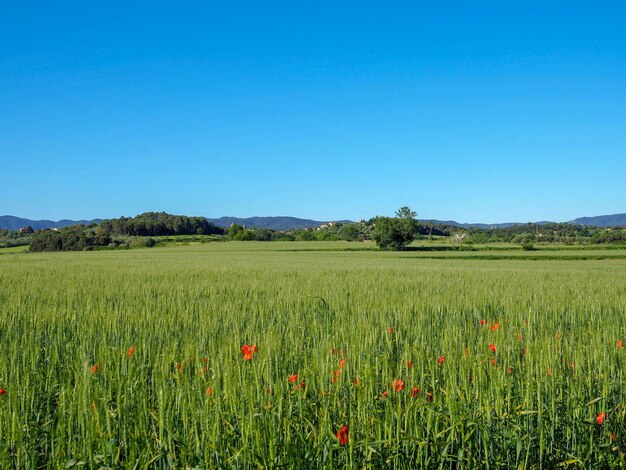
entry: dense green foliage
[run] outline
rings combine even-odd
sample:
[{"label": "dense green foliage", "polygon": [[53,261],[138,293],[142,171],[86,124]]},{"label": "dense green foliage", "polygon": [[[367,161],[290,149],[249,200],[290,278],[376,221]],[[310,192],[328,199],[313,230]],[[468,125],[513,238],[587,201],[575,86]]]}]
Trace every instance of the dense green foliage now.
[{"label": "dense green foliage", "polygon": [[466,235],[464,243],[540,243],[547,244],[554,243],[577,244],[626,244],[626,230],[620,229],[588,227],[577,225],[548,223],[546,224],[533,224],[517,225],[505,228],[479,229],[475,228],[463,230]]},{"label": "dense green foliage", "polygon": [[[0,389],[0,446],[1,468],[60,468],[76,466],[111,468],[263,467],[552,468],[569,465],[600,468],[623,466],[626,443],[626,349],[616,344],[626,332],[626,263],[624,250],[602,250],[615,259],[575,260],[585,250],[533,251],[534,260],[523,259],[524,251],[493,253],[510,259],[480,260],[474,252],[442,252],[436,260],[430,252],[335,251],[355,244],[302,242],[278,243],[228,242],[178,248],[80,253],[0,254]],[[247,344],[259,347],[251,360],[245,361],[240,348]],[[343,446],[335,435],[347,425],[349,441]],[[601,425],[596,422],[600,413],[607,413]]]},{"label": "dense green foliage", "polygon": [[192,217],[168,214],[164,212],[147,212],[132,218],[121,217],[116,219],[112,219],[106,220],[99,224],[99,229],[111,236],[122,235],[133,236],[189,235],[196,234],[202,235],[222,234],[223,230],[217,227],[202,217]]},{"label": "dense green foliage", "polygon": [[0,248],[4,248],[11,247],[29,245],[33,231],[31,227],[28,227],[26,231],[22,232],[18,230],[14,230],[0,229]]},{"label": "dense green foliage", "polygon": [[418,226],[415,220],[416,213],[406,206],[405,206],[396,211],[396,218],[383,217],[379,217],[374,220],[372,238],[382,250],[402,250],[415,239],[419,232]]},{"label": "dense green foliage", "polygon": [[451,244],[471,245],[497,243],[512,243],[527,247],[554,244],[586,245],[599,244],[626,244],[626,230],[585,227],[568,224],[530,224],[499,228],[463,228],[450,225],[421,222],[414,219],[415,213],[403,206],[397,213],[395,218],[379,217],[354,223],[329,223],[317,228],[279,231],[262,228],[247,228],[241,225],[233,224],[227,229],[215,226],[204,218],[180,216],[153,212],[142,214],[133,218],[122,217],[87,226],[80,225],[59,229],[38,231],[33,234],[6,230],[0,232],[0,247],[6,247],[30,244],[30,251],[77,251],[116,247],[121,248],[151,246],[160,243],[155,237],[189,235],[225,235],[228,240],[243,241],[357,241],[373,240],[384,250],[402,250],[414,240],[443,237]]},{"label": "dense green foliage", "polygon": [[417,233],[417,226],[415,221],[410,218],[400,218],[380,217],[375,220],[372,238],[382,250],[402,250],[413,241]]},{"label": "dense green foliage", "polygon": [[[216,227],[210,222],[203,218],[172,215],[164,213],[148,212],[133,218],[122,217],[117,219],[106,220],[97,225],[95,224],[89,226],[77,225],[55,230],[44,230],[36,232],[31,238],[29,250],[34,252],[49,251],[80,251],[106,247],[147,247],[155,245],[155,241],[147,237],[157,236],[180,235],[199,235],[222,234],[224,229]],[[144,238],[126,240],[131,236]]]},{"label": "dense green foliage", "polygon": [[45,230],[37,232],[32,238],[30,243],[29,250],[34,252],[43,251],[80,251],[108,245],[113,241],[109,235],[93,226],[86,227],[82,225],[77,225],[55,230]]}]

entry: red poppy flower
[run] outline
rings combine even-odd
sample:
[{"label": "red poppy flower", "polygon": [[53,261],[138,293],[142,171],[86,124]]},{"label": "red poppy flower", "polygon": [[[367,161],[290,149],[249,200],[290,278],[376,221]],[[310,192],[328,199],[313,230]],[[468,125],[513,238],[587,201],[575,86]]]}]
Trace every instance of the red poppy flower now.
[{"label": "red poppy flower", "polygon": [[389,393],[388,391],[384,391],[383,393],[382,391],[381,397],[386,398],[388,397]]},{"label": "red poppy flower", "polygon": [[389,327],[389,333],[393,333],[394,330],[393,327]]},{"label": "red poppy flower", "polygon": [[525,357],[526,353],[526,348],[523,348],[522,353],[521,352],[522,357]]},{"label": "red poppy flower", "polygon": [[132,345],[131,348],[130,346],[127,352],[127,356],[130,357],[135,353],[135,349]]},{"label": "red poppy flower", "polygon": [[522,338],[521,334],[518,333],[517,336],[517,341],[520,342],[522,341]]},{"label": "red poppy flower", "polygon": [[336,383],[340,378],[341,374],[341,370],[339,369],[338,369],[333,372],[333,380],[332,378],[333,383]]},{"label": "red poppy flower", "polygon": [[395,379],[392,383],[392,384],[394,388],[395,392],[399,392],[403,390],[405,387],[405,382],[399,379]]},{"label": "red poppy flower", "polygon": [[597,415],[596,420],[595,420],[597,425],[602,426],[604,421],[606,417],[606,413],[602,412]]},{"label": "red poppy flower", "polygon": [[623,342],[623,340],[619,339],[618,338],[616,346],[618,349],[622,349],[624,347]]},{"label": "red poppy flower", "polygon": [[511,367],[507,367],[507,372],[508,374],[512,374],[513,372],[513,368]]},{"label": "red poppy flower", "polygon": [[302,379],[299,385],[297,383],[294,387],[294,390],[298,390],[298,388],[302,390],[305,390],[306,388],[306,384],[304,379]]},{"label": "red poppy flower", "polygon": [[358,378],[355,377],[352,382],[352,384],[356,387],[360,386],[361,382]]},{"label": "red poppy flower", "polygon": [[438,357],[437,361],[439,365],[443,364],[445,361],[445,357],[446,356],[442,355]]},{"label": "red poppy flower", "polygon": [[490,343],[489,348],[491,351],[491,352],[495,354],[496,352],[496,346],[492,343]]},{"label": "red poppy flower", "polygon": [[211,396],[213,393],[213,389],[210,385],[206,390],[206,394],[207,396]]},{"label": "red poppy flower", "polygon": [[407,368],[410,369],[414,366],[413,365],[411,360],[407,360]]},{"label": "red poppy flower", "polygon": [[347,425],[344,425],[338,432],[337,430],[336,436],[339,441],[340,445],[346,445],[349,441],[349,430]]},{"label": "red poppy flower", "polygon": [[92,374],[93,374],[97,373],[98,369],[98,365],[97,363],[93,365],[92,364],[91,370]]},{"label": "red poppy flower", "polygon": [[483,319],[482,318],[479,322],[480,327],[481,326],[485,326],[488,325],[488,321]]},{"label": "red poppy flower", "polygon": [[470,354],[470,350],[469,347],[466,347],[464,351],[464,355],[467,356],[471,355]]},{"label": "red poppy flower", "polygon": [[615,440],[615,436],[612,432],[610,435],[610,441],[613,443]]},{"label": "red poppy flower", "polygon": [[0,396],[4,396],[8,393],[6,389],[2,388],[0,388]]},{"label": "red poppy flower", "polygon": [[413,388],[410,395],[412,397],[410,398],[415,398],[420,392],[420,388],[417,387],[413,387]]},{"label": "red poppy flower", "polygon": [[177,365],[177,369],[179,373],[182,373],[183,369],[182,363],[180,362],[178,362]]},{"label": "red poppy flower", "polygon": [[339,366],[340,368],[344,368],[345,364],[345,360],[344,359],[340,359],[339,362]]},{"label": "red poppy flower", "polygon": [[289,377],[288,381],[291,383],[295,383],[297,380],[297,374],[293,374]]},{"label": "red poppy flower", "polygon": [[569,363],[569,367],[573,369],[574,369],[575,366],[573,361],[570,361]]},{"label": "red poppy flower", "polygon": [[498,322],[494,322],[490,327],[491,332],[492,331],[497,330],[501,326]]},{"label": "red poppy flower", "polygon": [[251,345],[245,344],[241,347],[241,351],[243,355],[243,359],[246,360],[252,360],[253,358],[253,354],[257,352],[258,352],[258,347],[255,345]]},{"label": "red poppy flower", "polygon": [[547,370],[547,374],[550,378],[552,375],[551,368],[548,368]]},{"label": "red poppy flower", "polygon": [[203,360],[204,363],[207,364],[209,360],[208,357],[204,357]]},{"label": "red poppy flower", "polygon": [[491,361],[492,366],[495,366],[496,364],[496,359],[494,358],[492,358]]}]

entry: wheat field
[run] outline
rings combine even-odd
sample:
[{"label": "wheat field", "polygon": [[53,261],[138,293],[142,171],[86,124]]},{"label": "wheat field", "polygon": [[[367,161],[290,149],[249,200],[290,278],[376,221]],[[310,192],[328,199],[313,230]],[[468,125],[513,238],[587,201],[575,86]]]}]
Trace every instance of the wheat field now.
[{"label": "wheat field", "polygon": [[531,259],[495,252],[486,260],[473,253],[380,252],[358,243],[230,242],[137,250],[47,254],[7,253],[0,255],[0,466],[7,468],[159,468],[304,467],[488,468],[623,467],[626,441],[626,349],[626,250],[539,252]]}]

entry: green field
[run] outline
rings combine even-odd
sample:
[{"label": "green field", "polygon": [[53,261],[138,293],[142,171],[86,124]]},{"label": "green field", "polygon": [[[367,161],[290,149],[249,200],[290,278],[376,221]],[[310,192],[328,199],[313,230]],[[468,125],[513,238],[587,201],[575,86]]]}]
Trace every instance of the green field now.
[{"label": "green field", "polygon": [[20,246],[10,247],[0,248],[0,255],[2,254],[19,253],[24,252],[28,250],[28,245],[22,245]]},{"label": "green field", "polygon": [[[0,257],[0,386],[7,394],[0,394],[0,467],[26,468],[283,467],[383,467],[484,468],[623,467],[626,447],[626,350],[616,343],[626,335],[626,250],[511,250],[378,252],[370,243],[329,242],[227,242],[120,251],[57,253],[3,253]],[[244,360],[240,347],[246,344],[259,347],[251,360]],[[342,445],[335,435],[345,424],[349,430],[349,441]],[[395,391],[394,380],[404,381],[404,389]],[[605,412],[603,424],[595,422]]]}]

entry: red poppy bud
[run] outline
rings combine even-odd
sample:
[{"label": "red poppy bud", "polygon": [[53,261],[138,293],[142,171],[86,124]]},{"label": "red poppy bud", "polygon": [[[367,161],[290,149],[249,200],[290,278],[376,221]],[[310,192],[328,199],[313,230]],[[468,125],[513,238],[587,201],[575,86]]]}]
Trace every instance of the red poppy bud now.
[{"label": "red poppy bud", "polygon": [[349,432],[348,427],[349,426],[345,425],[338,431],[337,430],[336,436],[339,441],[340,445],[344,445],[348,443],[349,441]]}]

